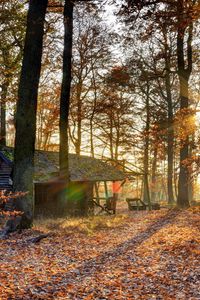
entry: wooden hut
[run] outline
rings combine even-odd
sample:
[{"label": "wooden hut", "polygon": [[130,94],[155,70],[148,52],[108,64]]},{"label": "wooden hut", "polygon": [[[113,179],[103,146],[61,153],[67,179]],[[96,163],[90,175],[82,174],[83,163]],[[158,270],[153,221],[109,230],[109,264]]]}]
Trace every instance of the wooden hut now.
[{"label": "wooden hut", "polygon": [[7,191],[11,191],[12,189],[12,181],[11,177],[12,169],[12,161],[9,159],[7,157],[3,152],[0,152],[0,191],[6,190]]},{"label": "wooden hut", "polygon": [[[110,210],[115,211],[112,200],[107,190],[107,182],[123,181],[126,177],[125,173],[110,164],[97,159],[86,156],[79,156],[75,154],[69,154],[69,161],[70,183],[67,187],[65,182],[60,179],[59,174],[59,153],[47,151],[35,151],[35,170],[34,181],[35,203],[35,214],[51,215],[60,216],[68,214],[73,215],[86,215],[93,212],[95,205],[109,212]],[[98,192],[98,187],[100,182],[103,182],[105,190],[105,197],[99,197]],[[12,168],[12,162],[5,159],[9,175],[10,176]],[[7,148],[7,152],[12,156],[13,149]],[[103,199],[104,203],[101,202]]]},{"label": "wooden hut", "polygon": [[[47,211],[55,213],[58,215],[69,213],[73,215],[85,215],[93,213],[94,207],[97,206],[108,211],[109,213],[109,208],[114,212],[114,207],[107,207],[110,199],[107,190],[107,182],[124,181],[126,176],[122,171],[111,165],[99,159],[92,158],[87,156],[79,156],[75,154],[69,154],[69,162],[70,184],[67,186],[59,177],[59,154],[56,152],[36,151],[35,158],[35,179],[34,183],[35,187],[35,193],[36,213]],[[100,199],[98,195],[98,187],[100,182],[102,182],[105,188],[105,196]],[[60,192],[64,195],[61,197]]]}]

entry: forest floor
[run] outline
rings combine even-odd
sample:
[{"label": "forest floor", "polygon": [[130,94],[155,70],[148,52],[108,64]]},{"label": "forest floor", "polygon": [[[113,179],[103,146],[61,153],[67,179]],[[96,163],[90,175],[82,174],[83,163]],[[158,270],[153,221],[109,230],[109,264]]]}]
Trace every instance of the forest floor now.
[{"label": "forest floor", "polygon": [[[85,219],[57,220],[47,220],[37,221],[33,229],[24,231],[20,234],[16,233],[11,234],[8,239],[0,241],[0,300],[17,299],[25,300],[40,299],[54,299],[58,300],[75,299],[106,299],[110,300],[127,299],[176,299],[187,300],[200,299],[200,211],[194,208],[182,211],[174,210],[164,210],[148,212],[131,212],[123,211],[115,216],[104,216]],[[29,239],[41,233],[50,232],[49,236],[37,243],[33,243]]]}]

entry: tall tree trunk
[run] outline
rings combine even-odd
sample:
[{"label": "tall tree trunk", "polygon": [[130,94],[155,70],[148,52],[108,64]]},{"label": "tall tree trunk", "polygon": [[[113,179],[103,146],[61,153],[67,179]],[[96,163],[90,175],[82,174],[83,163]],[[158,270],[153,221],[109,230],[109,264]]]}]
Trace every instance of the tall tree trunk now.
[{"label": "tall tree trunk", "polygon": [[21,198],[17,199],[16,204],[17,209],[23,212],[21,227],[23,228],[27,228],[31,226],[33,218],[33,210],[34,206],[33,193],[34,160],[34,154],[36,130],[36,117],[37,103],[38,89],[41,67],[41,63],[43,44],[43,39],[45,15],[47,6],[47,0],[30,0],[27,21],[27,25],[23,60],[19,86],[17,107],[16,116],[16,132],[14,158],[14,172],[13,176],[14,186],[14,190],[17,191],[28,192],[28,194]]},{"label": "tall tree trunk", "polygon": [[167,101],[168,105],[168,123],[167,142],[167,156],[168,160],[167,179],[168,201],[169,205],[170,204],[174,203],[173,182],[173,170],[174,150],[174,138],[173,119],[173,111],[172,100],[170,82],[170,78],[169,71],[167,71],[165,80],[166,80]]},{"label": "tall tree trunk", "polygon": [[[80,155],[81,149],[82,131],[81,132],[82,124],[82,101],[81,97],[82,85],[82,80],[80,77],[79,82],[77,88],[77,137],[76,141],[75,150],[77,155]],[[82,77],[82,74],[81,75]]]},{"label": "tall tree trunk", "polygon": [[143,199],[145,203],[148,203],[149,209],[151,209],[151,205],[149,187],[149,138],[150,120],[150,116],[149,97],[149,83],[147,83],[146,103],[146,120],[145,133],[144,158],[144,192]]},{"label": "tall tree trunk", "polygon": [[[183,142],[183,145],[181,145],[180,154],[180,167],[178,185],[178,193],[177,202],[178,206],[183,207],[189,207],[189,188],[188,190],[189,184],[189,172],[188,168],[185,164],[188,158],[189,154],[189,137],[187,136]],[[179,78],[180,82],[181,91],[180,92],[181,109],[187,108],[188,106],[188,95],[187,90],[188,92],[188,83],[187,81],[182,79],[183,78]],[[187,96],[186,97],[186,92],[187,94]]]},{"label": "tall tree trunk", "polygon": [[119,153],[120,137],[120,118],[118,114],[115,119],[115,123],[116,139],[115,144],[114,159],[117,160],[118,160]]},{"label": "tall tree trunk", "polygon": [[2,85],[1,97],[0,108],[0,119],[1,117],[0,126],[0,146],[6,146],[6,99],[8,90],[9,82],[7,79]]},{"label": "tall tree trunk", "polygon": [[113,142],[113,124],[112,113],[110,116],[110,131],[109,136],[110,144],[109,142],[110,152],[110,156],[112,160],[114,159],[114,155]]},{"label": "tall tree trunk", "polygon": [[94,95],[93,106],[91,115],[90,120],[90,143],[91,155],[94,159],[94,147],[93,130],[93,122],[95,114],[97,103],[97,88],[95,74],[94,69],[92,69],[92,83],[94,91]]},{"label": "tall tree trunk", "polygon": [[[174,169],[173,179],[174,191],[175,201],[177,201],[178,193],[178,178],[177,163],[177,155],[175,154],[176,152],[176,145],[174,145],[174,165],[173,169]],[[178,158],[179,160],[179,157]]]},{"label": "tall tree trunk", "polygon": [[73,24],[73,9],[74,5],[73,1],[65,0],[64,11],[64,41],[63,64],[63,74],[61,91],[60,104],[60,120],[59,124],[60,140],[59,153],[60,175],[68,182],[70,178],[69,174],[69,170],[68,153],[69,153],[68,146],[68,122],[69,110],[70,100],[71,78],[72,52],[72,46]]},{"label": "tall tree trunk", "polygon": [[[178,23],[177,46],[178,73],[180,86],[180,109],[186,119],[189,115],[189,101],[188,97],[189,93],[189,79],[192,69],[192,20],[188,27],[188,31],[187,48],[186,47],[187,55],[187,63],[185,62],[184,49],[185,45],[184,44],[184,40],[185,32],[187,28],[185,24],[183,10],[184,12],[183,0],[178,0],[177,10],[178,18]],[[180,168],[178,186],[178,195],[177,202],[178,206],[183,208],[185,207],[189,207],[189,171],[185,163],[189,157],[189,137],[187,134],[186,137],[182,143],[180,151]]]},{"label": "tall tree trunk", "polygon": [[158,146],[154,147],[153,156],[152,171],[152,181],[151,179],[152,184],[151,199],[151,200],[153,203],[156,199],[155,200],[156,196],[155,188],[156,182],[156,176],[157,162],[158,150],[157,152],[157,147]]},{"label": "tall tree trunk", "polygon": [[170,48],[168,43],[167,28],[166,24],[163,24],[162,33],[163,31],[164,42],[165,64],[165,69],[166,71],[165,78],[166,98],[168,110],[168,116],[167,143],[167,156],[168,160],[167,181],[168,203],[170,204],[174,203],[173,182],[173,167],[174,151],[173,146],[174,148],[174,138],[173,117],[173,106],[171,89],[170,74],[170,63],[171,55]]},{"label": "tall tree trunk", "polygon": [[91,157],[95,158],[94,157],[94,148],[93,133],[93,118],[91,118],[90,121],[90,145]]},{"label": "tall tree trunk", "polygon": [[[188,186],[189,192],[188,190],[189,198],[189,202],[192,203],[194,199],[194,179],[192,175],[193,171],[191,165],[191,168],[189,176],[189,182]],[[189,156],[191,157],[193,153],[193,146],[195,143],[195,136],[196,135],[192,134],[189,147]]]}]

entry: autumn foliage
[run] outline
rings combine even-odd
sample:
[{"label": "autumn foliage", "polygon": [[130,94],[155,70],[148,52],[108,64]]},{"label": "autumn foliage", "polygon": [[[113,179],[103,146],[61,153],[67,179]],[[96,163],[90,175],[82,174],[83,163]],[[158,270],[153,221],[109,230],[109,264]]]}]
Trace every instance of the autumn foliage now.
[{"label": "autumn foliage", "polygon": [[[108,216],[86,219],[56,220],[37,220],[33,230],[24,231],[18,240],[18,234],[13,233],[8,240],[2,240],[0,250],[1,264],[0,283],[0,299],[59,299],[116,299],[120,300],[125,299],[172,299],[199,299],[200,293],[199,263],[200,251],[200,232],[199,228],[200,214],[199,210],[195,208],[186,211],[166,210],[147,212],[136,212],[128,214],[121,210],[123,214],[115,217]],[[52,233],[48,237],[36,244],[32,243],[30,238],[37,235],[40,231]]]},{"label": "autumn foliage", "polygon": [[[22,197],[27,193],[17,192],[16,193],[10,192],[6,192],[5,190],[1,190],[3,191],[0,191],[0,217],[6,218],[10,217],[14,217],[20,215],[22,215],[22,212],[18,211],[14,209],[14,203],[17,198]],[[13,210],[12,207],[8,210],[6,210],[6,205],[11,201],[13,201]]]}]

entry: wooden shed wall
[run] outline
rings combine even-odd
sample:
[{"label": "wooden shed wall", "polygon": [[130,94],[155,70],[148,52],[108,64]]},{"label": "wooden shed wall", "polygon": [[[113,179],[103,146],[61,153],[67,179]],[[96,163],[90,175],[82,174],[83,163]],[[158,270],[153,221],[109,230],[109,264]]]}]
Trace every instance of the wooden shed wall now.
[{"label": "wooden shed wall", "polygon": [[61,182],[57,181],[58,182],[35,183],[35,215],[55,216],[63,216],[70,215],[74,216],[83,215],[87,215],[93,211],[93,201],[92,203],[93,195],[93,183],[89,182],[72,182],[67,186]]},{"label": "wooden shed wall", "polygon": [[11,186],[9,181],[12,170],[12,166],[11,166],[5,162],[5,161],[0,158],[0,190],[6,190],[10,191],[12,188],[12,186]]}]

